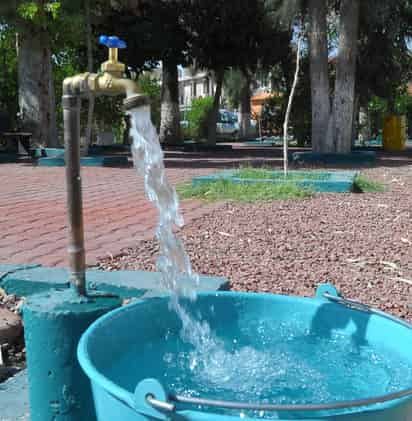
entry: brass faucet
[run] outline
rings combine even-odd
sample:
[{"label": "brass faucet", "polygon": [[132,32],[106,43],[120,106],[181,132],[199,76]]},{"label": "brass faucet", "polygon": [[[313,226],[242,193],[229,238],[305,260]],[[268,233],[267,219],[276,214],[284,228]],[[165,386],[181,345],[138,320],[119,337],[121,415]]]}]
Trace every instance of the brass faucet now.
[{"label": "brass faucet", "polygon": [[63,83],[63,96],[62,100],[63,106],[65,153],[68,213],[69,243],[68,249],[70,272],[70,282],[80,296],[87,296],[86,275],[86,260],[85,255],[80,164],[80,98],[101,95],[125,95],[126,99],[123,102],[125,110],[129,110],[149,104],[147,97],[138,93],[137,84],[132,80],[124,77],[125,65],[118,61],[118,48],[126,48],[126,43],[117,37],[100,36],[99,42],[109,48],[109,59],[101,65],[101,72],[97,74],[91,73],[84,73],[65,79]]},{"label": "brass faucet", "polygon": [[124,77],[125,68],[125,64],[118,60],[118,49],[126,48],[125,42],[114,36],[109,37],[102,35],[99,39],[100,44],[107,46],[109,50],[109,55],[108,60],[101,64],[101,73],[93,73],[85,72],[65,79],[63,83],[63,95],[73,95],[81,97],[92,94],[96,96],[104,95],[111,96],[124,95],[128,98],[125,102],[125,107],[128,109],[143,105],[147,103],[147,98],[139,93],[136,82],[130,79]]}]

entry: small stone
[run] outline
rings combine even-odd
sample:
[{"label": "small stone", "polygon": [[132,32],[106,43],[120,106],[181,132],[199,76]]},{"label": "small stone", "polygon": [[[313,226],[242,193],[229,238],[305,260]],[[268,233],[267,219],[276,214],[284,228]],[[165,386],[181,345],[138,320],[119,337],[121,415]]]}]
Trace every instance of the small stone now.
[{"label": "small stone", "polygon": [[16,314],[5,308],[0,308],[0,345],[6,343],[11,343],[18,338],[22,331],[22,322],[20,317]]}]

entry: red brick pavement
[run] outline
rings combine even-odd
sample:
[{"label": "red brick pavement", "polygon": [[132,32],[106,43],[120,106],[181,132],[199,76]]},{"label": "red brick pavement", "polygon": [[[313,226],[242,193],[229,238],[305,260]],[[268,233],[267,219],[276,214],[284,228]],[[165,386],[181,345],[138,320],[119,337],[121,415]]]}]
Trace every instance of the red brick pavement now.
[{"label": "red brick pavement", "polygon": [[[26,164],[0,164],[0,263],[14,263],[19,264],[38,263],[51,266],[67,266],[67,252],[66,193],[64,168],[38,167]],[[99,256],[115,255],[125,247],[133,246],[136,241],[152,237],[157,219],[157,212],[144,196],[142,178],[131,168],[89,168],[82,169],[87,264],[94,265]],[[184,181],[189,181],[192,175],[210,172],[211,168],[200,169],[184,168],[171,168],[166,171],[173,184]],[[181,205],[186,222],[198,217],[211,209],[206,204],[195,201],[186,201]]]},{"label": "red brick pavement", "polygon": [[[37,167],[30,164],[0,164],[0,263],[11,263],[20,264],[39,263],[50,266],[67,266],[67,241],[65,168],[59,167]],[[86,252],[87,264],[94,265],[99,257],[118,254],[122,248],[133,246],[137,241],[153,237],[158,213],[145,198],[142,177],[137,175],[133,168],[108,168],[84,167],[82,173]],[[176,151],[166,152],[167,175],[172,184],[190,180],[193,175],[206,174],[222,168],[237,166],[242,162],[272,162],[280,165],[281,151],[244,147],[236,147],[233,151],[208,153],[183,153]],[[186,222],[199,217],[210,211],[213,206],[193,200],[181,203],[183,215]]]}]

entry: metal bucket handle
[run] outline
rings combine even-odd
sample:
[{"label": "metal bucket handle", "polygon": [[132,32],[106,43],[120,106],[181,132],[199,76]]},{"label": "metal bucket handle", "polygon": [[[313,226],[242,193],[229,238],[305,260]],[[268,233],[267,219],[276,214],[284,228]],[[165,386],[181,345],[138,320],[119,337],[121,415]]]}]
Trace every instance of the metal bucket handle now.
[{"label": "metal bucket handle", "polygon": [[175,409],[175,404],[167,402],[167,395],[159,380],[147,378],[139,382],[135,390],[134,397],[134,407],[133,409],[142,414],[153,418],[157,420],[168,420],[169,418],[166,414],[174,413]]}]

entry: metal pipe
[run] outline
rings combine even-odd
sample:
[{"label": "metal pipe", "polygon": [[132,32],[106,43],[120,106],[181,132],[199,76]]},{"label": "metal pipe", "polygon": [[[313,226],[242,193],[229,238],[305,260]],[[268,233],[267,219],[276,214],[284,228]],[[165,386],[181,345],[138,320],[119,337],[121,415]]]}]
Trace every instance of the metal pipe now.
[{"label": "metal pipe", "polygon": [[116,48],[109,48],[109,61],[114,62],[118,62],[118,49]]},{"label": "metal pipe", "polygon": [[147,394],[146,400],[152,407],[160,411],[165,412],[174,412],[176,408],[175,409],[175,405],[168,402],[161,401],[156,399],[153,395],[149,394],[148,396]]},{"label": "metal pipe", "polygon": [[86,291],[85,270],[86,266],[84,240],[84,228],[83,223],[82,200],[81,178],[80,171],[80,97],[75,95],[69,95],[65,94],[62,98],[64,125],[65,158],[66,168],[67,199],[68,213],[69,243],[68,250],[69,256],[70,282],[79,295],[86,296]]}]

